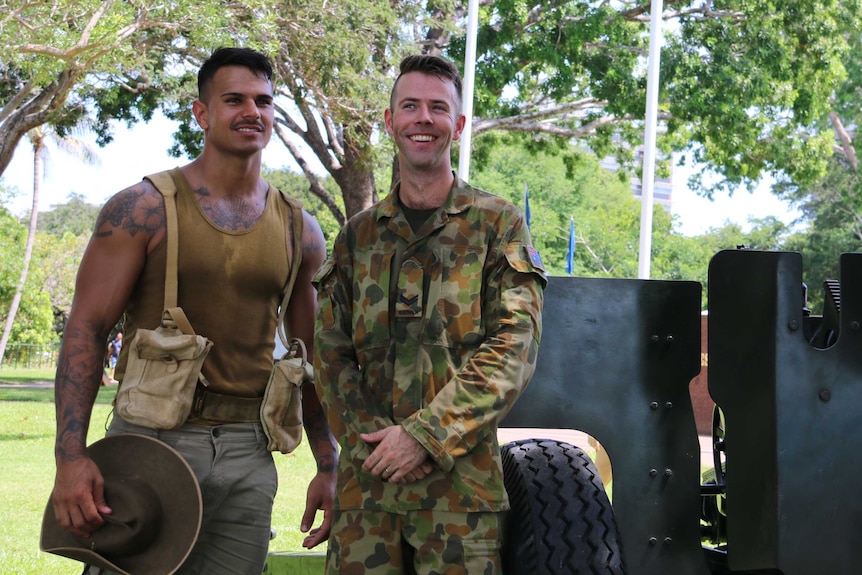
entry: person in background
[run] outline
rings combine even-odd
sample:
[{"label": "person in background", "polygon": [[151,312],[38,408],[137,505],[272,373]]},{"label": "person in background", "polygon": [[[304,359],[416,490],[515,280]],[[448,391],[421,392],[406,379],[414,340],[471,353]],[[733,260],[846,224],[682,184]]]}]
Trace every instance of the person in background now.
[{"label": "person in background", "polygon": [[114,376],[116,366],[122,346],[123,336],[122,332],[118,332],[114,338],[108,343],[107,361],[109,372],[110,383],[113,384],[117,383]]},{"label": "person in background", "polygon": [[[206,575],[236,574],[259,575],[264,569],[271,532],[271,515],[278,477],[259,418],[260,403],[271,372],[278,310],[289,273],[299,254],[291,253],[292,203],[261,177],[261,155],[271,136],[274,119],[272,67],[266,56],[246,48],[219,48],[203,64],[198,73],[199,96],[191,108],[204,134],[204,150],[196,160],[171,172],[177,188],[179,232],[179,302],[194,329],[214,343],[201,369],[208,386],[199,386],[194,410],[180,430],[158,431],[113,417],[108,434],[133,433],[156,437],[179,451],[196,473],[203,495],[203,522],[197,543],[178,573]],[[57,418],[56,475],[52,499],[58,523],[81,538],[98,529],[112,512],[101,474],[86,452],[87,431],[100,377],[107,334],[123,314],[125,334],[131,343],[138,328],[154,329],[160,324],[164,300],[166,218],[164,197],[148,179],[115,194],[101,210],[80,267],[71,313],[64,334],[55,384]],[[300,522],[306,548],[326,540],[330,528],[337,448],[315,393],[303,393],[304,426],[318,471],[308,488],[306,510]],[[311,279],[325,257],[324,237],[316,220],[304,212],[301,264],[285,317],[289,334],[312,343],[316,303]],[[121,387],[130,344],[123,346],[115,372]],[[311,529],[318,509],[325,511],[321,526]]]},{"label": "person in background", "polygon": [[459,138],[466,118],[461,114],[461,78],[452,63],[434,56],[411,56],[403,60],[384,117],[386,130],[397,146],[400,178],[387,198],[350,219],[336,239],[331,254],[315,278],[319,306],[315,335],[315,383],[340,448],[334,519],[327,554],[326,573],[379,574],[409,573],[488,574],[501,572],[499,513],[508,508],[496,430],[526,386],[533,372],[541,334],[541,315],[546,275],[522,214],[515,205],[457,180],[450,163],[451,143]]}]

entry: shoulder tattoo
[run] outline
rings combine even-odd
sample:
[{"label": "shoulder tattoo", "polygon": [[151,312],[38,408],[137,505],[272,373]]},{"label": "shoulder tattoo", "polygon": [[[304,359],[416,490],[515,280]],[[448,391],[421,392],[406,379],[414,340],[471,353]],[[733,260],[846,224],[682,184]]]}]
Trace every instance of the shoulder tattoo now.
[{"label": "shoulder tattoo", "polygon": [[123,229],[133,236],[139,233],[153,233],[165,227],[164,197],[149,182],[143,181],[122,191],[110,198],[101,211],[96,222],[95,235],[99,237],[111,236],[116,229]]}]

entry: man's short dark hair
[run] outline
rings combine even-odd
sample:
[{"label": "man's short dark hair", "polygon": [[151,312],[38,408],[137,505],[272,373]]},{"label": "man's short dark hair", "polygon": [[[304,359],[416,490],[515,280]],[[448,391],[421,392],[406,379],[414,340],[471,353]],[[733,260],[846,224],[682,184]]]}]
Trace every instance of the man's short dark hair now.
[{"label": "man's short dark hair", "polygon": [[404,58],[401,62],[399,68],[399,74],[394,83],[390,95],[390,110],[395,108],[394,95],[398,82],[403,75],[413,72],[418,72],[429,75],[432,75],[445,80],[451,81],[456,89],[457,99],[457,103],[460,109],[462,96],[462,80],[459,72],[456,66],[451,62],[438,56],[430,55],[412,55]]},{"label": "man's short dark hair", "polygon": [[202,65],[198,73],[198,96],[200,100],[205,101],[205,91],[219,69],[226,66],[241,66],[249,69],[259,77],[267,80],[272,84],[273,70],[271,62],[265,55],[252,49],[239,47],[221,47],[216,49]]}]

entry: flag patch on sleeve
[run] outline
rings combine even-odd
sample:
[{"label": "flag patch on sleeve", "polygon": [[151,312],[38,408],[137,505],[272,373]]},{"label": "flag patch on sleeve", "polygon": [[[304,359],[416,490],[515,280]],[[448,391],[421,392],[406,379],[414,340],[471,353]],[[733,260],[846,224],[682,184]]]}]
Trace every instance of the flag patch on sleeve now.
[{"label": "flag patch on sleeve", "polygon": [[527,249],[530,260],[534,266],[544,271],[544,266],[540,255],[537,249],[532,246],[528,246]]}]

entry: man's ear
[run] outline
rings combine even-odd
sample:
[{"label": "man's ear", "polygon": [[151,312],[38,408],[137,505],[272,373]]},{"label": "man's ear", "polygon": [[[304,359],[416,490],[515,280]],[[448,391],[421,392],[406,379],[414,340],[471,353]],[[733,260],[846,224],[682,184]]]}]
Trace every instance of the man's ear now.
[{"label": "man's ear", "polygon": [[453,135],[453,140],[459,140],[464,128],[466,124],[466,118],[463,114],[459,114],[458,118],[455,125],[455,131]]},{"label": "man's ear", "polygon": [[192,112],[199,126],[205,131],[208,129],[208,110],[206,104],[199,100],[195,100],[192,105]]},{"label": "man's ear", "polygon": [[390,137],[393,135],[392,128],[392,114],[391,109],[387,108],[384,112],[384,122],[386,131]]}]

